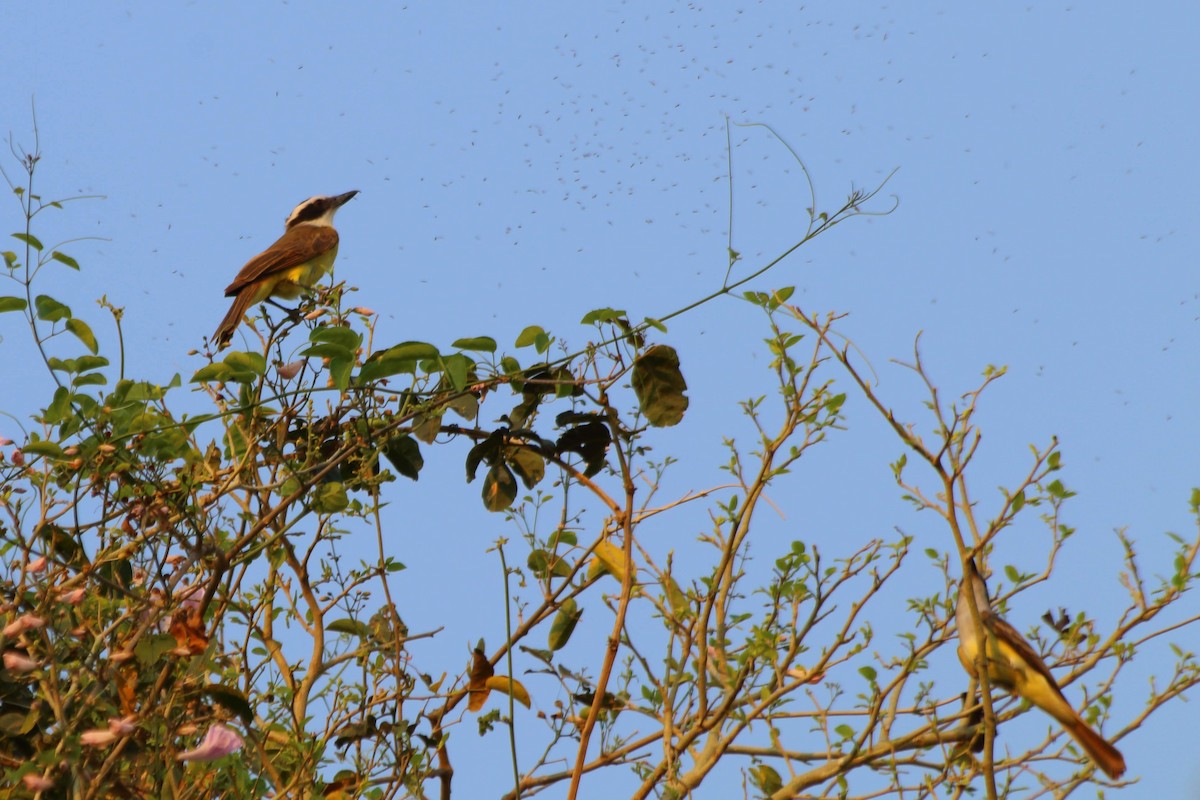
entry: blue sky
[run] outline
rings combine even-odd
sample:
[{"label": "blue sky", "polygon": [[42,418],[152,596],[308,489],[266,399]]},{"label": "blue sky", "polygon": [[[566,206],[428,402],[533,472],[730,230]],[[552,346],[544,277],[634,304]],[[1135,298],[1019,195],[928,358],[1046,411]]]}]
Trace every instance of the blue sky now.
[{"label": "blue sky", "polygon": [[[226,310],[223,287],[249,257],[275,239],[291,206],[309,195],[362,190],[337,219],[343,242],[336,275],[361,288],[360,302],[381,312],[380,340],[424,339],[445,346],[459,336],[489,334],[506,343],[530,323],[583,342],[582,313],[605,304],[656,317],[718,287],[725,272],[729,211],[725,120],[768,123],[801,154],[817,182],[819,208],[833,210],[852,187],[873,187],[898,167],[883,193],[900,199],[893,215],[853,221],[806,247],[755,286],[793,286],[806,309],[849,312],[839,329],[869,355],[897,409],[924,423],[914,382],[888,359],[909,359],[917,332],[931,373],[949,395],[972,389],[987,363],[1010,368],[984,402],[979,496],[1024,474],[1029,445],[1060,437],[1073,499],[1067,520],[1078,529],[1046,605],[1013,609],[1022,629],[1053,603],[1086,608],[1110,625],[1120,597],[1094,597],[1089,573],[1113,587],[1121,559],[1114,528],[1135,535],[1148,573],[1167,570],[1165,531],[1193,532],[1186,499],[1200,479],[1200,292],[1197,271],[1194,38],[1200,13],[1192,3],[961,6],[824,3],[359,4],[21,4],[9,9],[0,99],[5,135],[29,149],[34,99],[44,155],[39,178],[44,195],[104,194],[53,216],[43,238],[100,236],[67,249],[85,266],[52,288],[113,347],[114,337],[91,302],[102,293],[124,308],[130,373],[164,381],[202,365],[191,355]],[[901,451],[863,405],[850,403],[850,432],[802,468],[778,535],[822,542],[829,550],[901,527],[927,545],[947,548],[944,532],[900,503],[887,466]],[[761,385],[763,331],[751,309],[730,300],[713,304],[670,326],[694,398],[686,428],[660,434],[659,449],[685,456],[675,489],[717,483],[721,434],[742,431],[734,403]],[[433,456],[419,496],[409,484],[393,486],[413,533],[398,555],[413,568],[412,598],[448,543],[462,553],[461,580],[493,586],[499,571],[485,549],[506,527],[471,504],[478,487],[458,484],[462,463],[448,449]],[[788,247],[802,229],[808,191],[790,155],[761,128],[733,128],[734,244],[750,269]],[[1174,734],[1189,718],[1183,709],[1155,720],[1121,744],[1142,785],[1128,796],[1186,796],[1200,787],[1194,742]],[[18,412],[41,375],[15,318],[0,320],[8,376],[0,407]],[[447,597],[446,654],[503,627]],[[1135,714],[1147,687],[1133,678],[1118,685],[1119,722]],[[1145,673],[1169,668],[1164,646],[1141,655]],[[696,533],[689,530],[668,546],[685,549]]]}]

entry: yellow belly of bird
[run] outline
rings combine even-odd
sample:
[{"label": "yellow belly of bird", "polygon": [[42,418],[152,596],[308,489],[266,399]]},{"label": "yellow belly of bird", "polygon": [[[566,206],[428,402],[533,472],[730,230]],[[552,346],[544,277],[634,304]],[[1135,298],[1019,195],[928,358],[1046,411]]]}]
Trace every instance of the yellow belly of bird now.
[{"label": "yellow belly of bird", "polygon": [[278,273],[261,282],[250,303],[258,303],[271,296],[289,299],[293,299],[312,289],[326,273],[331,271],[339,248],[334,248],[309,261]]}]

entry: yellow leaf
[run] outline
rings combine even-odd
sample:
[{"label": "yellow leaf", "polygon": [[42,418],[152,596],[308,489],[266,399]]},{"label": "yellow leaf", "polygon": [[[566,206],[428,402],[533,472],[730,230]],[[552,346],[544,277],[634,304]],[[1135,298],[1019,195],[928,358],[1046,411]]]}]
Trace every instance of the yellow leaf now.
[{"label": "yellow leaf", "polygon": [[[625,560],[624,553],[619,547],[606,540],[602,540],[595,546],[594,553],[607,571],[623,584],[625,572],[624,567]],[[636,566],[634,572],[634,581],[636,581]]]},{"label": "yellow leaf", "polygon": [[497,691],[511,695],[516,701],[528,708],[532,705],[529,693],[521,683],[503,675],[497,675],[487,678],[486,683],[487,689]]}]

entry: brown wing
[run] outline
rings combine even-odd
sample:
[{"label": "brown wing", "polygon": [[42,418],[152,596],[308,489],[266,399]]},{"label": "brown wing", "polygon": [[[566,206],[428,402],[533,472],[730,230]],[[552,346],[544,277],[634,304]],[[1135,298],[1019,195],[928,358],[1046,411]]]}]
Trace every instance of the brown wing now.
[{"label": "brown wing", "polygon": [[270,247],[250,260],[240,271],[225,291],[225,296],[234,296],[247,286],[257,283],[264,278],[300,265],[338,245],[339,238],[335,229],[328,226],[298,225],[291,228]]},{"label": "brown wing", "polygon": [[1061,697],[1061,688],[1045,663],[1028,642],[1012,625],[1002,618],[990,611],[990,623],[997,636],[1008,644],[1024,662],[1038,672]]}]

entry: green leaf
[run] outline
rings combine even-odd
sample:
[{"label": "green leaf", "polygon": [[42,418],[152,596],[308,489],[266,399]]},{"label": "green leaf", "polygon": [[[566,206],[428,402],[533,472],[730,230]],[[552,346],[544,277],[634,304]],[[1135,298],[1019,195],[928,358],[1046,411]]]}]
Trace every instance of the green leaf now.
[{"label": "green leaf", "polygon": [[486,509],[493,512],[501,512],[507,510],[515,499],[518,489],[516,480],[513,474],[503,462],[497,462],[490,469],[483,483],[482,497]]},{"label": "green leaf", "polygon": [[855,731],[848,725],[842,724],[835,727],[835,732],[844,740],[849,740],[855,736]]},{"label": "green leaf", "polygon": [[762,793],[767,798],[782,790],[783,784],[781,775],[770,765],[760,763],[750,768],[749,773],[752,782]]},{"label": "green leaf", "polygon": [[217,704],[238,715],[246,725],[250,725],[253,721],[253,711],[245,695],[235,688],[221,684],[210,684],[203,692]]},{"label": "green leaf", "polygon": [[632,384],[642,410],[650,424],[658,427],[675,425],[681,421],[689,403],[688,399],[684,394],[687,386],[680,370],[678,356],[674,348],[667,345],[655,345],[641,355],[635,363],[632,376]]},{"label": "green leaf", "polygon": [[55,391],[52,401],[47,407],[43,416],[43,421],[49,424],[57,424],[73,416],[72,401],[72,393],[65,387],[59,387]]},{"label": "green leaf", "polygon": [[442,359],[441,366],[444,374],[449,380],[454,390],[460,391],[467,387],[475,362],[465,355],[459,353],[446,356]]},{"label": "green leaf", "polygon": [[686,596],[682,591],[678,584],[670,574],[664,575],[663,582],[665,595],[675,616],[681,619],[686,618],[692,614],[692,607]]},{"label": "green leaf", "polygon": [[69,307],[46,295],[38,295],[34,301],[38,318],[47,322],[54,322],[70,318],[71,312]]},{"label": "green leaf", "polygon": [[441,354],[434,345],[423,342],[411,341],[398,344],[382,352],[393,358],[411,359],[415,360],[436,358]]},{"label": "green leaf", "polygon": [[785,287],[776,290],[772,293],[771,302],[773,308],[774,308],[787,302],[794,293],[794,287]]},{"label": "green leaf", "polygon": [[548,636],[548,646],[551,651],[557,651],[566,646],[583,612],[574,598],[570,598],[562,603],[553,620]]},{"label": "green leaf", "polygon": [[585,314],[581,320],[580,324],[587,325],[599,323],[607,323],[614,322],[627,315],[625,311],[606,307],[592,310]]},{"label": "green leaf", "polygon": [[64,456],[62,449],[58,444],[52,441],[39,441],[28,441],[20,447],[22,452],[27,455],[43,456],[53,458],[63,458]]},{"label": "green leaf", "polygon": [[316,358],[339,359],[348,360],[353,358],[353,350],[348,349],[337,343],[327,342],[315,344],[301,351],[299,355],[306,358]]},{"label": "green leaf", "polygon": [[419,478],[419,473],[424,464],[418,443],[410,436],[398,436],[390,439],[383,449],[383,455],[396,470],[401,475],[415,481]]},{"label": "green leaf", "polygon": [[365,623],[347,618],[331,621],[326,627],[326,630],[331,632],[348,634],[364,638],[370,635],[370,627]]},{"label": "green leaf", "polygon": [[344,391],[348,388],[354,365],[353,355],[348,357],[332,359],[328,368],[334,387],[340,391]]},{"label": "green leaf", "polygon": [[875,683],[877,677],[877,673],[875,669],[868,665],[859,668],[858,672],[871,683]]},{"label": "green leaf", "polygon": [[515,342],[515,346],[519,348],[529,346],[535,344],[539,339],[546,336],[544,329],[540,326],[532,325],[526,327],[518,336]]},{"label": "green leaf", "polygon": [[459,349],[478,352],[495,352],[497,348],[497,343],[493,338],[485,336],[479,337],[471,337],[459,339],[452,343],[452,347]]},{"label": "green leaf", "polygon": [[406,342],[384,350],[375,352],[365,361],[357,376],[358,383],[366,383],[404,372],[415,373],[419,359],[438,358],[439,352],[434,346],[420,342]]},{"label": "green leaf", "polygon": [[1024,506],[1026,502],[1026,497],[1024,489],[1012,497],[1011,507],[1014,514],[1020,511]]},{"label": "green leaf", "polygon": [[53,251],[51,256],[53,260],[55,260],[77,271],[80,269],[77,261],[71,257],[58,251]]},{"label": "green leaf", "polygon": [[225,382],[229,380],[232,370],[224,363],[216,362],[205,366],[195,372],[192,377],[190,382],[194,383],[209,382]]},{"label": "green leaf", "polygon": [[525,448],[518,448],[509,452],[507,458],[509,463],[525,485],[527,489],[531,489],[541,481],[545,473],[545,462],[543,457],[533,450]]},{"label": "green leaf", "polygon": [[4,296],[0,298],[0,313],[12,311],[22,311],[26,309],[28,304],[26,299],[12,296]]},{"label": "green leaf", "polygon": [[75,387],[86,386],[103,385],[107,385],[107,377],[101,373],[92,373],[79,376],[72,380],[71,386]]},{"label": "green leaf", "polygon": [[342,483],[337,481],[330,481],[314,488],[309,502],[311,508],[319,513],[331,514],[341,512],[349,506],[349,499]]},{"label": "green leaf", "polygon": [[36,250],[40,251],[44,249],[42,243],[37,238],[30,234],[22,233],[13,233],[12,237],[28,245]]},{"label": "green leaf", "polygon": [[346,351],[352,353],[362,345],[362,336],[352,329],[338,325],[328,325],[316,328],[310,333],[309,338],[314,344],[327,343],[338,345]]},{"label": "green leaf", "polygon": [[454,411],[457,415],[468,421],[474,421],[478,415],[479,405],[479,401],[474,395],[465,393],[450,399],[446,402],[446,407],[450,410]]},{"label": "green leaf", "polygon": [[134,654],[139,664],[145,667],[156,665],[163,656],[175,648],[177,643],[174,637],[168,634],[150,634],[142,637],[134,647]]},{"label": "green leaf", "polygon": [[1200,488],[1193,488],[1189,502],[1190,508],[1193,514],[1197,514],[1200,513]]},{"label": "green leaf", "polygon": [[91,329],[83,320],[72,318],[66,321],[66,328],[80,340],[90,352],[94,354],[98,352],[98,344]]},{"label": "green leaf", "polygon": [[504,434],[500,431],[495,431],[486,438],[473,446],[469,452],[466,461],[467,483],[472,482],[475,478],[478,467],[485,460],[489,463],[495,463],[499,459],[504,443]]}]

